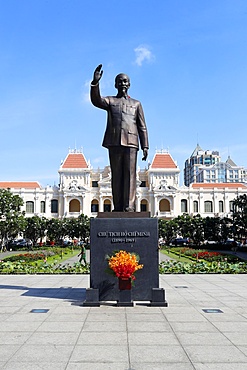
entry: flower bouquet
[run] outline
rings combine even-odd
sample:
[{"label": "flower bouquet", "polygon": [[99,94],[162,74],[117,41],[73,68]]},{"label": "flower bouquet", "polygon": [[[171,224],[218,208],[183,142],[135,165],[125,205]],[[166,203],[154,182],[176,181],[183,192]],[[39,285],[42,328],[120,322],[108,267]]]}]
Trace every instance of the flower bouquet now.
[{"label": "flower bouquet", "polygon": [[107,256],[108,266],[111,272],[113,272],[115,276],[119,279],[119,290],[127,290],[131,289],[131,285],[135,279],[134,273],[138,270],[143,268],[143,264],[139,264],[139,257],[137,254],[124,251],[124,250],[114,252],[113,256]]}]

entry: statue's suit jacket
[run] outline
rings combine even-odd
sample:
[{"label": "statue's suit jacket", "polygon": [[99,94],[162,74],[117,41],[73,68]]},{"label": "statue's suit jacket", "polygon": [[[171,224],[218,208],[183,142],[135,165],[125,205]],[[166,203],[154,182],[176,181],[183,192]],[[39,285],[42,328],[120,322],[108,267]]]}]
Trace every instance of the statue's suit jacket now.
[{"label": "statue's suit jacket", "polygon": [[91,85],[91,100],[93,105],[99,108],[106,110],[108,114],[107,117],[107,125],[102,145],[107,148],[114,146],[120,146],[131,147],[139,149],[139,139],[140,143],[141,149],[148,148],[148,137],[146,125],[143,110],[140,102],[129,97],[123,97],[119,98],[113,96],[101,97],[99,89],[99,84],[95,85]]}]

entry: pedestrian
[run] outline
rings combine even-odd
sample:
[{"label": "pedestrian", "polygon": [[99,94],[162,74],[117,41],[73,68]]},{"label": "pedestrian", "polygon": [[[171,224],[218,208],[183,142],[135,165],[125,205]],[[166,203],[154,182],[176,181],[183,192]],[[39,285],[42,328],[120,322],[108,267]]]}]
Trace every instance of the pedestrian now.
[{"label": "pedestrian", "polygon": [[81,247],[81,251],[78,255],[79,258],[80,256],[79,261],[79,263],[82,263],[83,260],[85,266],[87,264],[86,257],[86,249],[84,244],[82,244]]}]

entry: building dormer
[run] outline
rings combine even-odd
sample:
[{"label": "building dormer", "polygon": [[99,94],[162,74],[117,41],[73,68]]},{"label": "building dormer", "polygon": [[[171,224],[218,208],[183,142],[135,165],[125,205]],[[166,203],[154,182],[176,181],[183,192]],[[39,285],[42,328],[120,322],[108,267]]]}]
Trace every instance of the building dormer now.
[{"label": "building dormer", "polygon": [[180,170],[178,166],[168,151],[164,150],[156,151],[156,152],[148,170],[148,174],[149,182],[151,189],[158,189],[159,187],[164,188],[164,185],[168,190],[170,186],[173,189],[179,187],[179,178]]},{"label": "building dormer", "polygon": [[91,187],[90,177],[91,169],[90,163],[86,161],[84,154],[83,155],[82,150],[74,149],[75,150],[70,150],[65,159],[61,164],[58,171],[60,179],[60,189],[73,190],[78,190],[87,188]]}]

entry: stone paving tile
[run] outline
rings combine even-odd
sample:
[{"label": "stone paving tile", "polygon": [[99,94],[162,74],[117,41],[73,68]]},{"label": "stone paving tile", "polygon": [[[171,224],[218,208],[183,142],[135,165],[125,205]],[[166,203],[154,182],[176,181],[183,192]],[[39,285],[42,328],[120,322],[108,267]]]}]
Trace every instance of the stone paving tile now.
[{"label": "stone paving tile", "polygon": [[0,322],[0,332],[21,332],[25,331],[25,332],[29,331],[33,331],[37,329],[41,324],[40,322],[17,322],[9,322],[3,321],[5,322]]},{"label": "stone paving tile", "polygon": [[37,330],[37,332],[67,332],[79,332],[83,323],[73,322],[50,322],[44,321],[46,322],[41,323]]},{"label": "stone paving tile", "polygon": [[148,305],[143,304],[139,302],[133,302],[135,303],[134,307],[127,307],[125,308],[125,312],[128,314],[147,314],[145,313],[152,314],[157,314],[162,312],[161,307],[151,307]]},{"label": "stone paving tile", "polygon": [[246,346],[247,344],[247,333],[244,332],[240,334],[239,332],[224,332],[224,336],[229,339],[232,343],[233,344],[237,346],[241,346],[239,345]]},{"label": "stone paving tile", "polygon": [[209,314],[211,313],[205,314],[205,316],[206,318],[213,323],[224,322],[235,322],[241,325],[241,322],[246,323],[247,321],[245,317],[241,315],[236,314],[228,314],[223,311],[224,314],[218,313],[220,314]]},{"label": "stone paving tile", "polygon": [[193,312],[192,314],[188,313],[181,312],[179,313],[164,313],[165,316],[169,322],[207,322],[206,318],[204,318],[202,314]]},{"label": "stone paving tile", "polygon": [[[35,345],[66,345],[73,346],[76,344],[78,337],[78,333],[68,332],[66,332],[66,334],[59,332],[35,332],[27,339],[26,343],[28,344]],[[58,325],[57,330],[59,330],[59,326]]]},{"label": "stone paving tile", "polygon": [[170,324],[174,331],[177,332],[185,332],[192,333],[200,331],[201,332],[218,332],[217,328],[209,322],[181,322],[175,323],[177,322],[171,322]]},{"label": "stone paving tile", "polygon": [[15,305],[12,306],[8,304],[9,305],[4,305],[1,299],[0,314],[0,315],[5,314],[12,314],[18,312],[22,307],[22,305],[19,306],[19,307]]},{"label": "stone paving tile", "polygon": [[83,307],[79,305],[74,305],[69,302],[70,303],[68,303],[54,307],[53,311],[51,312],[54,314],[69,314],[76,315],[87,314],[90,310],[92,308],[88,307]]},{"label": "stone paving tile", "polygon": [[33,331],[27,332],[8,332],[4,331],[6,332],[0,332],[0,345],[20,345],[26,342],[31,335],[32,335]]},{"label": "stone paving tile", "polygon": [[215,327],[217,327],[219,331],[224,332],[222,333],[233,332],[238,332],[240,336],[240,333],[246,333],[247,331],[247,321],[245,322],[214,322]]},{"label": "stone paving tile", "polygon": [[146,313],[127,313],[127,318],[128,322],[133,322],[131,321],[138,322],[146,322],[144,321],[159,322],[166,321],[166,319],[162,313],[153,314],[148,312],[148,309],[146,309]]},{"label": "stone paving tile", "polygon": [[68,361],[74,348],[73,346],[65,345],[41,345],[25,344],[12,356],[11,361],[29,363],[34,361],[38,363],[38,362],[42,363],[43,362],[55,363],[55,364],[60,362],[64,363],[64,362]]},{"label": "stone paving tile", "polygon": [[224,346],[220,345],[214,346],[210,345],[204,346],[200,345],[190,346],[184,346],[184,348],[192,362],[195,363],[201,362],[199,363],[236,363],[241,362],[247,364],[247,357],[237,348],[233,346]]},{"label": "stone paving tile", "polygon": [[92,322],[87,321],[86,322],[83,328],[83,331],[88,332],[117,332],[126,331],[126,322],[108,321],[107,322],[103,321],[90,321]]},{"label": "stone paving tile", "polygon": [[134,322],[128,321],[127,323],[127,327],[129,332],[172,332],[172,330],[168,322],[164,321],[160,322],[155,321],[153,322],[138,322],[132,321]]},{"label": "stone paving tile", "polygon": [[245,345],[246,346],[242,345],[239,345],[238,347],[245,355],[247,359],[247,346]]},{"label": "stone paving tile", "polygon": [[2,362],[6,362],[11,359],[13,355],[17,352],[21,345],[13,344],[1,344],[0,349],[0,358]]},{"label": "stone paving tile", "polygon": [[130,348],[130,363],[144,363],[149,362],[154,363],[163,363],[161,362],[168,363],[183,363],[190,362],[186,354],[183,349],[179,346],[175,346],[173,345],[169,346],[165,345],[161,346],[152,345],[148,346],[138,346],[132,345]]},{"label": "stone paving tile", "polygon": [[14,314],[13,314],[7,318],[6,317],[5,323],[10,322],[41,322],[45,321],[47,317],[46,314],[42,313],[38,314],[31,313],[25,314],[27,313],[16,313]]},{"label": "stone paving tile", "polygon": [[209,363],[194,363],[195,369],[196,370],[247,370],[247,364],[245,363],[216,363],[211,364]]},{"label": "stone paving tile", "polygon": [[66,370],[128,370],[129,368],[129,363],[127,362],[120,362],[122,363],[117,362],[107,363],[103,363],[97,362],[97,364],[90,362],[82,362],[84,363],[78,362],[74,362],[70,361],[69,365],[66,368]]},{"label": "stone paving tile", "polygon": [[84,344],[91,345],[126,345],[126,347],[128,342],[127,333],[125,332],[92,332],[82,331],[79,336],[78,339],[77,344],[80,345],[86,345]]},{"label": "stone paving tile", "polygon": [[59,326],[59,322],[80,322],[80,323],[85,321],[87,317],[87,313],[75,314],[71,313],[70,315],[69,313],[65,314],[61,313],[57,314],[52,313],[47,317],[46,322],[57,322]]},{"label": "stone paving tile", "polygon": [[180,344],[175,334],[170,332],[129,332],[128,335],[128,341],[130,346],[135,345],[135,346],[140,345],[154,345],[158,346],[171,345],[180,345]]},{"label": "stone paving tile", "polygon": [[194,314],[198,314],[198,309],[194,307],[191,305],[186,306],[183,304],[178,304],[176,305],[172,302],[170,302],[168,306],[169,307],[162,307],[160,308],[161,310],[165,315],[165,316],[168,314],[182,314],[180,313],[186,314],[190,314],[190,315]]},{"label": "stone paving tile", "polygon": [[81,362],[82,367],[84,370],[83,363],[86,362],[91,362],[95,364],[100,363],[112,363],[112,362],[121,364],[122,363],[128,363],[128,350],[127,345],[116,346],[114,345],[77,345],[74,350],[71,357],[70,362]]},{"label": "stone paving tile", "polygon": [[126,318],[125,312],[116,313],[112,312],[107,312],[99,313],[101,312],[95,313],[91,313],[91,311],[88,315],[87,320],[87,322],[96,321],[105,321],[103,320],[114,322],[125,322]]},{"label": "stone paving tile", "polygon": [[32,362],[29,363],[25,362],[19,362],[11,361],[6,364],[4,368],[4,370],[64,370],[68,368],[66,368],[67,362],[62,363],[57,363],[51,362],[53,363],[47,362],[36,362],[35,357]]},{"label": "stone paving tile", "polygon": [[185,332],[177,332],[176,335],[178,339],[182,346],[191,345],[198,345],[196,344],[205,345],[216,345],[216,346],[220,344],[225,346],[230,345],[228,346],[232,345],[232,343],[228,338],[227,340],[226,336],[219,332],[203,332],[198,332],[191,333]]},{"label": "stone paving tile", "polygon": [[190,363],[170,363],[165,362],[161,363],[133,363],[131,364],[131,368],[135,370],[180,370],[195,370],[194,366]]}]

